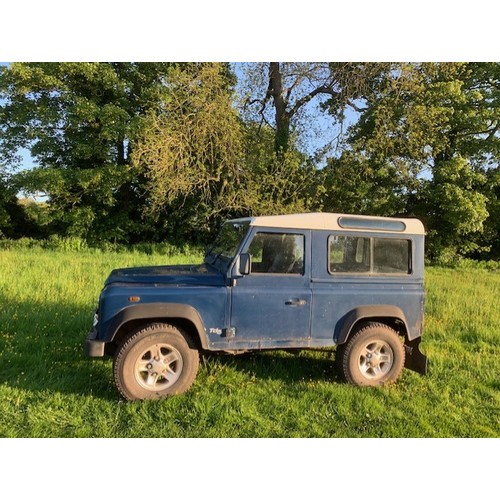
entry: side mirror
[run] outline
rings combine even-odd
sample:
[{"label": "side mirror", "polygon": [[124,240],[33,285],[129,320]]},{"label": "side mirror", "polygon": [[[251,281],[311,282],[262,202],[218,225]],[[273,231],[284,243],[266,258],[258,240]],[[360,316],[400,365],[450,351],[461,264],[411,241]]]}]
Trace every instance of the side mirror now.
[{"label": "side mirror", "polygon": [[248,253],[241,253],[239,259],[239,271],[241,275],[249,275],[251,272],[251,255]]}]

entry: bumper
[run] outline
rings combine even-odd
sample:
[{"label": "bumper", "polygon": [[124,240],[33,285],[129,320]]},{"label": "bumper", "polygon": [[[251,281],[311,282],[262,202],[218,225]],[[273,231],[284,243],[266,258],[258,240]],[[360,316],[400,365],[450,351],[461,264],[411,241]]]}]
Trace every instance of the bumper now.
[{"label": "bumper", "polygon": [[85,343],[84,352],[86,356],[93,357],[103,357],[105,350],[105,342],[96,340],[97,332],[94,330],[92,330],[87,337]]}]

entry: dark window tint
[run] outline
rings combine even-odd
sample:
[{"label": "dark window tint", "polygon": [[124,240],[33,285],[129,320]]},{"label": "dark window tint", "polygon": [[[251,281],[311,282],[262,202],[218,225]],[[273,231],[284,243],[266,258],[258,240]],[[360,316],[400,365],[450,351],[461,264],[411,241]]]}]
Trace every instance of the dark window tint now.
[{"label": "dark window tint", "polygon": [[373,245],[373,272],[382,274],[391,273],[410,273],[409,254],[410,243],[408,240],[392,239],[384,239],[374,238]]},{"label": "dark window tint", "polygon": [[410,257],[411,253],[409,240],[383,238],[374,238],[350,236],[329,236],[329,273],[361,273],[384,274],[409,274],[411,269]]},{"label": "dark window tint", "polygon": [[304,235],[273,233],[265,233],[261,232],[256,234],[250,246],[249,251],[252,257],[252,274],[264,273],[287,274],[304,274]]}]

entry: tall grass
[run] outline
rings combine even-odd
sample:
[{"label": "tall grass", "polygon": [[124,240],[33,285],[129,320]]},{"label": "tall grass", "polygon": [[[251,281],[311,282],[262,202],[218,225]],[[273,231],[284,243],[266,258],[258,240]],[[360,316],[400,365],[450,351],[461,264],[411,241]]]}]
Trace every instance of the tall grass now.
[{"label": "tall grass", "polygon": [[175,264],[201,261],[201,254],[193,250],[192,255],[148,253],[138,251],[107,252],[85,249],[80,251],[33,248],[0,249],[0,437],[398,437],[500,437],[500,273],[477,269],[456,269],[428,268],[427,275],[426,329],[422,349],[430,358],[430,374],[424,377],[406,370],[397,384],[386,388],[356,388],[340,382],[334,372],[333,351],[303,351],[297,355],[279,351],[237,356],[203,355],[197,380],[189,392],[163,401],[127,403],[121,402],[113,385],[110,360],[91,360],[83,357],[83,345],[103,281],[113,268],[135,265]]}]

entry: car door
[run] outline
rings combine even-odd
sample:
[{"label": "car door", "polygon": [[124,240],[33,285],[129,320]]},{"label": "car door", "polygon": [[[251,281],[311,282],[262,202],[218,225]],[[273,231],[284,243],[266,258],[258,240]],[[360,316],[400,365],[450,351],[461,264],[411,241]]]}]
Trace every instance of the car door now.
[{"label": "car door", "polygon": [[250,274],[239,278],[231,291],[231,325],[235,330],[234,342],[243,344],[242,347],[275,347],[281,344],[290,346],[302,344],[309,339],[310,333],[311,294],[310,283],[310,258],[308,250],[310,246],[310,231],[290,230],[256,229],[251,240],[242,251],[250,254],[252,259],[252,268]]}]

